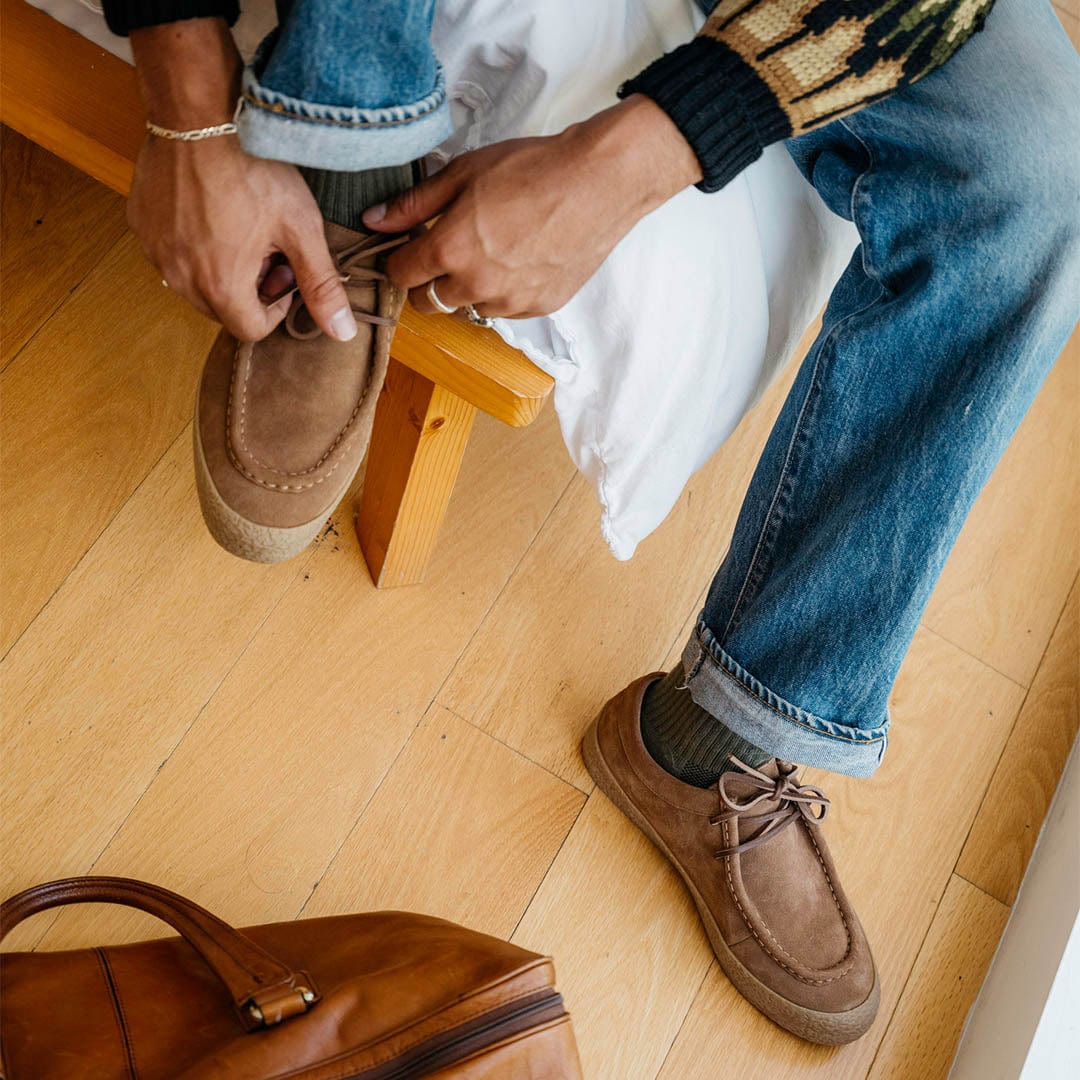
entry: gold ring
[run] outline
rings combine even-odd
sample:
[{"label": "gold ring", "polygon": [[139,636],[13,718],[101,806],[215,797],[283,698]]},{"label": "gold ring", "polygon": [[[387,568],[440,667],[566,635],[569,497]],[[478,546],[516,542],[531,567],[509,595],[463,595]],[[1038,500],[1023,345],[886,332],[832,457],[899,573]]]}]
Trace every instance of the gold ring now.
[{"label": "gold ring", "polygon": [[452,314],[457,311],[457,308],[446,305],[439,297],[436,290],[435,279],[428,283],[426,290],[427,297],[438,310],[445,314]]}]

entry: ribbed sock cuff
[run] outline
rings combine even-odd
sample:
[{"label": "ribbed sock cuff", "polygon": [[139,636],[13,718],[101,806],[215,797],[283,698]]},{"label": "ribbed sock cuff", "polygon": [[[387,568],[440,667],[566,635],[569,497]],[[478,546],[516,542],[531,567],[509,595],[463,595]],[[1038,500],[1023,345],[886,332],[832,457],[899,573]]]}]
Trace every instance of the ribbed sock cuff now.
[{"label": "ribbed sock cuff", "polygon": [[413,164],[405,165],[371,169],[358,172],[347,172],[300,167],[300,171],[308,184],[325,219],[346,228],[357,229],[362,226],[362,213],[368,207],[392,198],[414,184]]},{"label": "ribbed sock cuff", "polygon": [[680,662],[666,677],[650,685],[643,702],[641,717],[642,738],[648,752],[664,770],[686,783],[703,788],[712,785],[720,775],[732,767],[729,758],[733,754],[748,765],[756,767],[773,756],[729,730],[722,722],[695,703],[685,684],[684,668]]},{"label": "ribbed sock cuff", "polygon": [[703,35],[663,56],[618,89],[620,99],[638,92],[649,97],[665,110],[694,149],[704,174],[697,188],[708,193],[719,190],[762,154],[763,147],[792,135],[791,123],[768,84],[735,51],[715,38]]}]

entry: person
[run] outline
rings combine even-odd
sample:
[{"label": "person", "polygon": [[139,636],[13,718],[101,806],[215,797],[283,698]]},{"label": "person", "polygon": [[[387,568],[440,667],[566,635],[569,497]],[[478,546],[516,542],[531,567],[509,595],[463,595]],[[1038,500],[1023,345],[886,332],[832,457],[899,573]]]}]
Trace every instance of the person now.
[{"label": "person", "polygon": [[[607,703],[582,740],[584,759],[597,784],[669,859],[688,885],[721,965],[738,990],[772,1020],[807,1040],[836,1044],[858,1038],[873,1022],[881,991],[870,948],[822,838],[826,793],[801,782],[793,761],[861,778],[874,773],[887,746],[889,691],[959,528],[1075,324],[1080,293],[1079,149],[1080,64],[1047,0],[938,0],[721,0],[696,36],[623,85],[612,107],[553,137],[511,141],[466,154],[417,184],[408,165],[446,136],[446,87],[428,42],[432,0],[295,0],[279,4],[279,25],[243,74],[226,27],[238,14],[233,0],[109,0],[110,26],[130,33],[149,118],[164,134],[147,136],[132,189],[129,220],[170,286],[225,325],[200,399],[202,440],[215,442],[209,476],[228,522],[217,530],[251,557],[279,557],[277,533],[320,517],[358,457],[341,457],[405,290],[420,311],[467,307],[472,317],[542,315],[563,305],[639,218],[689,184],[715,192],[779,140],[830,208],[855,223],[862,241],[839,281],[757,465],[723,560],[679,666],[640,678]],[[190,142],[169,133],[228,124],[238,98],[237,133]],[[272,299],[295,282],[301,296]],[[293,485],[302,508],[288,512]]]}]

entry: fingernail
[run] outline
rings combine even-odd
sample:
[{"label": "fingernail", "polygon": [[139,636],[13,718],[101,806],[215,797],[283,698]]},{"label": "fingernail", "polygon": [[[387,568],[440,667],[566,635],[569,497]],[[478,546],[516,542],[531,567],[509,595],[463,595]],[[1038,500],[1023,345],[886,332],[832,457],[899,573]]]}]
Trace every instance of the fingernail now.
[{"label": "fingernail", "polygon": [[387,203],[381,203],[372,206],[367,209],[362,216],[365,223],[371,225],[378,224],[385,218],[387,211]]},{"label": "fingernail", "polygon": [[357,327],[351,309],[345,306],[333,314],[330,320],[330,328],[333,335],[336,339],[343,342],[351,340],[357,334]]}]

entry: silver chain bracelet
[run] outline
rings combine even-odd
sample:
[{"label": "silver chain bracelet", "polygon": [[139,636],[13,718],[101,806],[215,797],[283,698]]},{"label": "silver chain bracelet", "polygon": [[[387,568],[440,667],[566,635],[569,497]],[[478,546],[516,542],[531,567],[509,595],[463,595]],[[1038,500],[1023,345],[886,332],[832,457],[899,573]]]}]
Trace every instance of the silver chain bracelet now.
[{"label": "silver chain bracelet", "polygon": [[146,120],[146,129],[152,134],[160,138],[169,140],[193,142],[213,137],[236,134],[238,129],[236,122],[229,122],[204,128],[185,130],[175,130],[165,128]]},{"label": "silver chain bracelet", "polygon": [[233,119],[229,122],[202,128],[185,130],[175,130],[162,127],[147,120],[145,126],[150,133],[160,138],[170,140],[192,142],[214,137],[238,134],[237,122],[243,103],[243,98],[238,99]]}]

